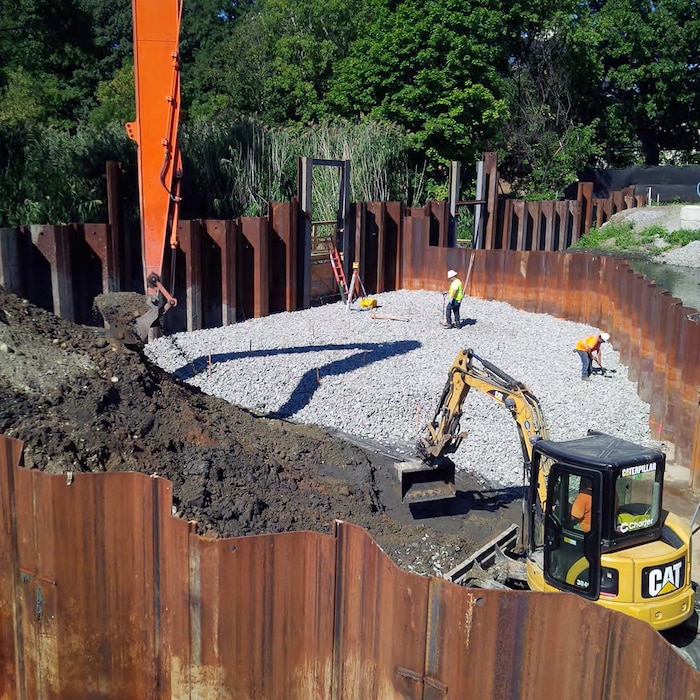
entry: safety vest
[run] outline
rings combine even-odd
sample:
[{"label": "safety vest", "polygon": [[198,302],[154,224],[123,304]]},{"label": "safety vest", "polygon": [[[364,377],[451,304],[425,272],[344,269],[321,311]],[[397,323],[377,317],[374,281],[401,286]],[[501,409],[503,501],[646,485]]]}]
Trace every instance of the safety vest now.
[{"label": "safety vest", "polygon": [[449,294],[450,299],[453,299],[460,303],[464,296],[462,284],[459,278],[455,278],[450,285]]},{"label": "safety vest", "polygon": [[597,349],[598,345],[598,336],[593,335],[582,339],[578,340],[575,347],[576,350],[587,352],[591,352]]}]

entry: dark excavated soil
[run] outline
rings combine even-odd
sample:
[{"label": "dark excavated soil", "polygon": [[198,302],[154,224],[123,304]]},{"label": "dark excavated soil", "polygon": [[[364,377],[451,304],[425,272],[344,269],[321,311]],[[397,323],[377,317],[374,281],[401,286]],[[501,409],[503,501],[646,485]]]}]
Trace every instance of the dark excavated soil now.
[{"label": "dark excavated soil", "polygon": [[71,324],[0,289],[0,432],[24,442],[24,467],[54,472],[72,471],[95,472],[134,470],[167,478],[173,482],[174,510],[179,517],[198,521],[200,533],[218,537],[237,536],[296,530],[330,532],[334,518],[362,525],[400,566],[423,574],[448,569],[511,522],[520,522],[520,504],[514,491],[484,492],[472,488],[470,482],[458,483],[459,496],[448,503],[449,512],[427,508],[411,511],[400,499],[391,456],[379,449],[358,446],[317,427],[301,426],[256,415],[187,386],[150,364],[139,351],[125,347],[102,329]]}]

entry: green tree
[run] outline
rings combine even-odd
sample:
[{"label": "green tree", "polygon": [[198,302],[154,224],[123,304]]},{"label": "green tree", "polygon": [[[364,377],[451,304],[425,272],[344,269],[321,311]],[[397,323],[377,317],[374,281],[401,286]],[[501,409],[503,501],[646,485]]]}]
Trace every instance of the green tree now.
[{"label": "green tree", "polygon": [[402,125],[413,134],[413,147],[432,158],[474,160],[485,140],[495,134],[509,115],[503,93],[513,39],[528,16],[521,4],[486,0],[468,4],[453,0],[407,0],[397,3],[386,0],[374,0],[371,4],[371,21],[350,48],[349,56],[340,62],[330,86],[329,101],[343,116],[352,117],[365,114]]},{"label": "green tree", "polygon": [[116,121],[121,124],[134,120],[136,116],[134,76],[133,63],[128,62],[120,69],[110,81],[101,81],[97,87],[96,94],[97,105],[91,112],[88,119],[89,124],[97,127],[106,126]]},{"label": "green tree", "polygon": [[250,0],[235,2],[228,0],[185,0],[180,38],[180,53],[182,69],[182,95],[184,108],[194,116],[210,117],[214,114],[229,109],[232,104],[229,85],[237,79],[231,61],[230,38],[240,19],[254,3]]},{"label": "green tree", "polygon": [[133,35],[131,0],[80,0],[80,5],[89,23],[83,30],[90,38],[90,60],[80,67],[77,74],[91,89],[90,97],[76,116],[82,121],[87,117],[90,123],[97,125],[105,125],[111,120],[125,121],[134,118]]},{"label": "green tree", "polygon": [[545,16],[541,22],[533,22],[528,31],[521,34],[520,49],[511,62],[507,90],[510,118],[489,147],[499,149],[499,166],[501,174],[518,194],[533,199],[555,199],[561,196],[564,188],[577,179],[576,172],[592,165],[601,152],[595,141],[598,119],[585,124],[580,122],[576,107],[578,97],[576,86],[584,74],[590,74],[595,67],[588,53],[580,50],[576,36],[580,26],[571,22],[572,15],[545,9]]},{"label": "green tree", "polygon": [[[233,22],[227,39],[208,59],[216,68],[216,75],[211,75],[209,84],[218,84],[214,94],[205,90],[206,109],[211,113],[228,111],[235,115],[254,116],[269,125],[282,125],[290,123],[308,124],[320,120],[328,113],[325,96],[336,63],[344,54],[356,30],[356,14],[361,8],[360,0],[262,0]],[[198,114],[203,114],[196,95],[192,93],[192,103]]]},{"label": "green tree", "polygon": [[621,166],[636,162],[652,165],[659,164],[663,151],[692,151],[700,147],[698,132],[700,125],[700,11],[696,3],[682,0],[609,0],[593,13],[591,20],[595,41],[592,49],[599,58],[601,73],[593,77],[599,91],[599,98],[592,105],[602,117],[602,135],[607,147],[607,160],[610,165]]},{"label": "green tree", "polygon": [[[91,102],[94,85],[85,80],[83,67],[90,64],[92,43],[89,31],[89,18],[76,0],[68,0],[60,4],[47,0],[6,0],[0,19],[0,103],[20,91],[30,103],[41,105],[40,121],[66,127],[75,123],[75,115],[81,113],[85,105]],[[34,114],[28,113],[26,119],[32,121]]]}]

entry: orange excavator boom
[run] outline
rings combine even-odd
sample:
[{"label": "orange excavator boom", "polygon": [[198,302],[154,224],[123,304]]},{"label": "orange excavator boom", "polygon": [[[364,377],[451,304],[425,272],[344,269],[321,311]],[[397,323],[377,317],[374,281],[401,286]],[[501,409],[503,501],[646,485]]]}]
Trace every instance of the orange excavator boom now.
[{"label": "orange excavator boom", "polygon": [[[136,120],[126,124],[127,135],[137,143],[142,252],[145,287],[150,309],[136,321],[136,333],[143,340],[147,339],[149,327],[156,323],[162,314],[177,303],[174,297],[163,287],[164,261],[167,242],[173,254],[171,264],[174,268],[179,211],[182,164],[178,138],[180,111],[180,81],[179,40],[182,12],[182,0],[132,0],[136,110]],[[171,269],[170,284],[174,283],[174,269]]]}]

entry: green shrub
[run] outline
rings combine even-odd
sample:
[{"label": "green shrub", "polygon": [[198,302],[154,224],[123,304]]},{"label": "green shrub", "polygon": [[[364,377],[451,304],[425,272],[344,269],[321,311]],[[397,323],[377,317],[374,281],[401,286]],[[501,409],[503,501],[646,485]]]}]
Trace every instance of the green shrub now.
[{"label": "green shrub", "polygon": [[700,240],[700,230],[696,229],[683,229],[671,232],[666,232],[664,238],[672,247],[681,247],[687,245],[691,242]]},{"label": "green shrub", "polygon": [[684,246],[693,241],[700,240],[700,230],[681,230],[670,232],[662,226],[657,224],[651,225],[639,231],[635,231],[632,222],[625,221],[621,222],[611,222],[600,228],[594,228],[572,247],[583,249],[599,249],[604,248],[622,250],[647,247],[659,239],[665,240],[666,246],[658,246],[654,249],[653,253],[661,253],[671,248]]},{"label": "green shrub", "polygon": [[611,222],[600,228],[594,227],[573,246],[575,248],[625,248],[629,246],[634,235],[632,222]]},{"label": "green shrub", "polygon": [[457,213],[457,239],[463,241],[472,241],[474,230],[474,215],[472,210],[466,206],[462,206]]}]

